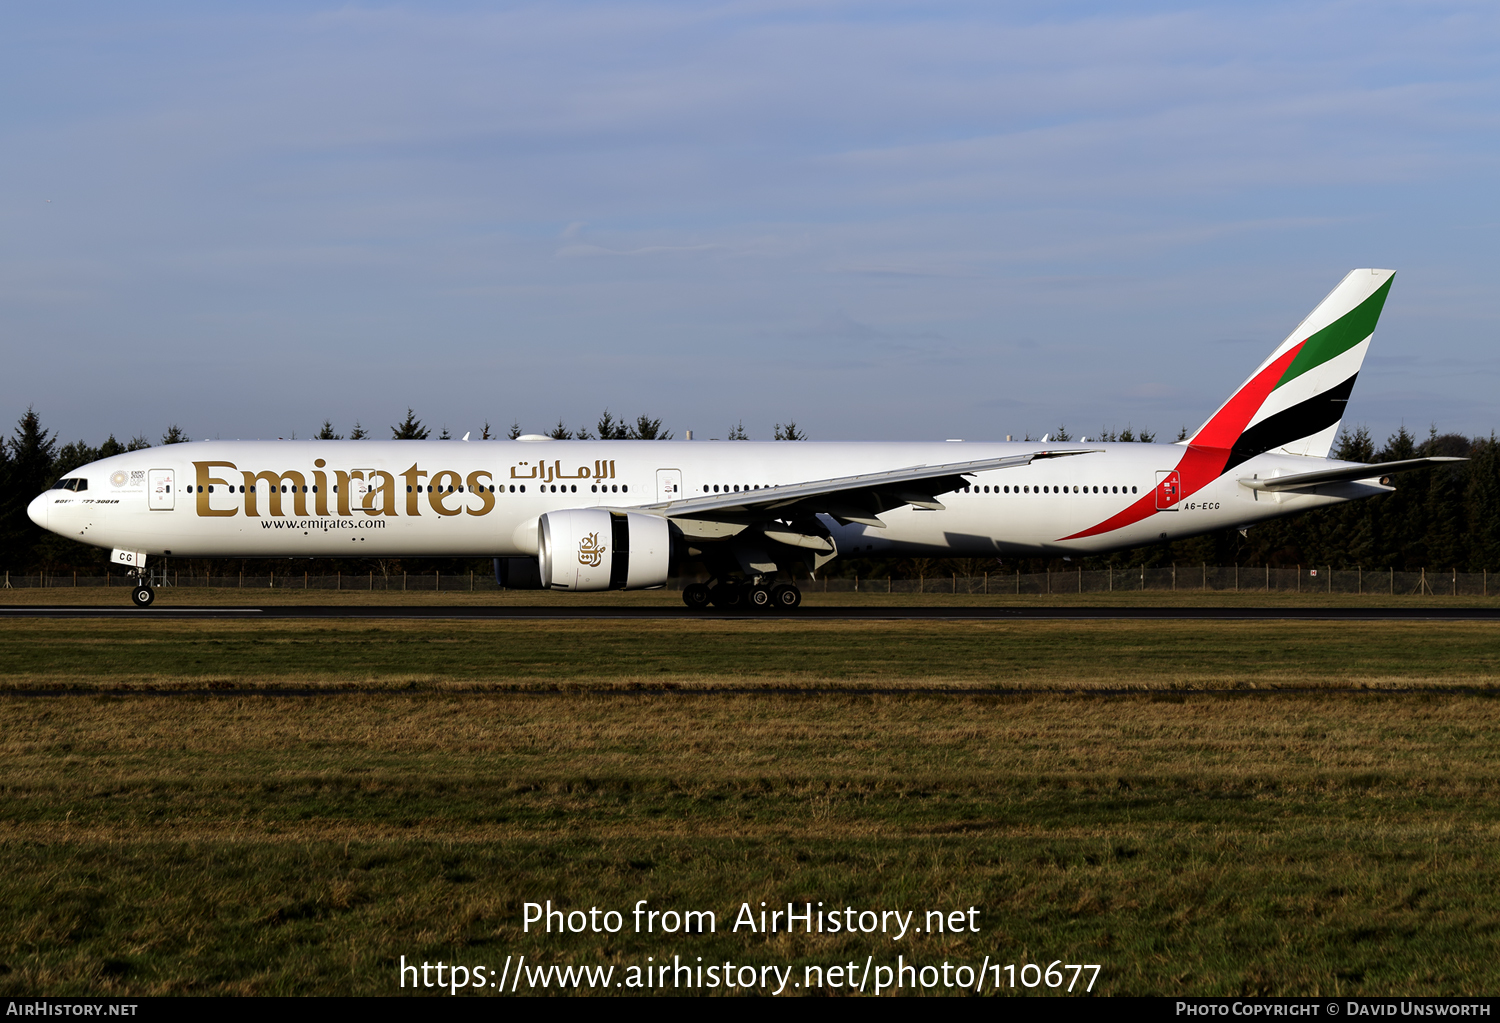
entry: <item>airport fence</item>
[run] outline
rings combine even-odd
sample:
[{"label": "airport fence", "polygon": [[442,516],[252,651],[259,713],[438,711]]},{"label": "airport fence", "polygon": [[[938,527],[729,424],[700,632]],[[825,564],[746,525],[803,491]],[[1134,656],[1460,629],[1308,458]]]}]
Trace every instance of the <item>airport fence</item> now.
[{"label": "airport fence", "polygon": [[1035,573],[999,572],[975,576],[944,574],[907,579],[884,577],[862,579],[834,578],[811,581],[803,587],[825,592],[1050,595],[1144,591],[1255,592],[1294,592],[1378,595],[1491,596],[1487,570],[1477,573],[1420,569],[1413,571],[1350,569],[1328,567],[1212,566],[1204,564],[1152,568],[1076,569]]},{"label": "airport fence", "polygon": [[[1293,592],[1379,595],[1491,596],[1487,570],[1478,573],[1428,569],[1409,570],[1317,567],[1211,566],[1204,564],[1152,568],[1074,569],[1040,572],[992,572],[979,575],[938,574],[915,577],[820,577],[798,581],[804,591],[853,594],[929,594],[1052,595],[1138,591]],[[311,574],[307,572],[210,574],[170,569],[153,572],[154,585],[182,588],[297,589],[368,591],[484,592],[502,589],[489,572],[419,572]],[[90,575],[73,572],[4,574],[3,588],[130,587],[134,581],[123,574]],[[668,581],[668,590],[678,590],[695,579],[686,577]]]}]

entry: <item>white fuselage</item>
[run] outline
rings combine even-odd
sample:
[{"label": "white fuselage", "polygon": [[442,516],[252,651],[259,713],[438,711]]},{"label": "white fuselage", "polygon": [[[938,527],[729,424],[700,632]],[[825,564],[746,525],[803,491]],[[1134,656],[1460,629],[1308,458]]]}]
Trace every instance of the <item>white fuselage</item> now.
[{"label": "white fuselage", "polygon": [[[49,490],[31,503],[32,518],[52,531],[85,543],[157,557],[504,557],[536,554],[538,516],[560,509],[603,507],[618,509],[897,469],[1019,454],[1038,450],[1036,443],[453,441],[192,442],[121,454],[70,472],[68,479],[87,479],[87,490]],[[1081,444],[1098,452],[975,474],[969,488],[942,494],[940,511],[903,507],[880,514],[885,528],[824,520],[842,556],[982,556],[1098,553],[1238,526],[1384,491],[1367,484],[1336,484],[1308,493],[1270,495],[1239,484],[1241,477],[1291,474],[1345,463],[1281,454],[1264,453],[1185,497],[1173,507],[1091,536],[1069,539],[1140,503],[1184,456],[1182,445]]]}]

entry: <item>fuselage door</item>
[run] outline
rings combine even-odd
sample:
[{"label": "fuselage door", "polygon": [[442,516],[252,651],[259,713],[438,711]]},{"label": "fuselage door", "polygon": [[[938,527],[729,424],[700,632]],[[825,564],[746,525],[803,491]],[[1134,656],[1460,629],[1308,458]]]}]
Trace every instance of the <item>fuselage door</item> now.
[{"label": "fuselage door", "polygon": [[680,469],[657,469],[657,502],[664,502],[675,501],[683,499],[682,489],[682,474]]},{"label": "fuselage door", "polygon": [[376,471],[372,469],[355,470],[348,484],[349,490],[349,507],[352,513],[374,506],[377,496],[366,476],[373,477]]},{"label": "fuselage door", "polygon": [[1175,511],[1182,496],[1180,474],[1177,470],[1157,471],[1156,498],[1156,509],[1164,511]]},{"label": "fuselage door", "polygon": [[148,473],[148,498],[150,510],[173,510],[175,506],[175,471],[171,469],[150,469]]}]

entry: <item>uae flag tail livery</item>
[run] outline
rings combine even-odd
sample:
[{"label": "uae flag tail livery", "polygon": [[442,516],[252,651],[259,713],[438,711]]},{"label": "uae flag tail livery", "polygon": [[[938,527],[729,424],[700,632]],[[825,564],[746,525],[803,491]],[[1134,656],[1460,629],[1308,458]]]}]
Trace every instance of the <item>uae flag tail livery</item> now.
[{"label": "uae flag tail livery", "polygon": [[1389,269],[1358,269],[1350,272],[1195,433],[1182,443],[1181,457],[1152,494],[1107,520],[1072,535],[1069,539],[1098,535],[1144,519],[1167,505],[1183,501],[1248,461],[1267,452],[1326,460],[1339,431],[1346,407],[1396,273]]},{"label": "uae flag tail livery", "polygon": [[1394,278],[1394,271],[1374,269],[1352,271],[1188,441],[1188,447],[1224,451],[1220,474],[1256,455],[1273,450],[1326,459],[1337,436],[1345,409]]}]

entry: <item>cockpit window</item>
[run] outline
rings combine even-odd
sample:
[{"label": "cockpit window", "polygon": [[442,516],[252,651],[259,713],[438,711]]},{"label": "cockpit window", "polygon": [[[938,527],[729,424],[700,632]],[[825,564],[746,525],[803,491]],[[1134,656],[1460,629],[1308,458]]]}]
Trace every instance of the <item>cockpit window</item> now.
[{"label": "cockpit window", "polygon": [[67,490],[77,492],[87,491],[88,487],[88,483],[87,479],[81,478],[65,478],[55,483],[51,489]]}]

